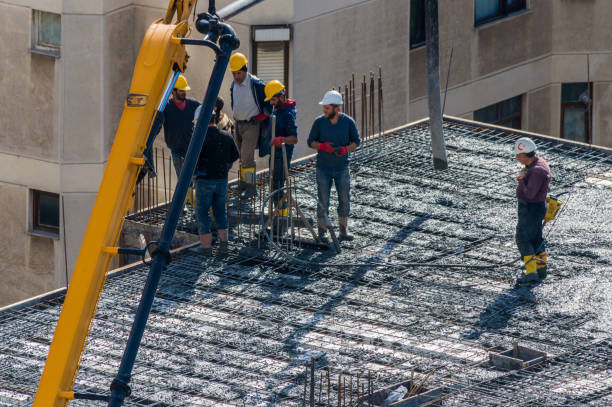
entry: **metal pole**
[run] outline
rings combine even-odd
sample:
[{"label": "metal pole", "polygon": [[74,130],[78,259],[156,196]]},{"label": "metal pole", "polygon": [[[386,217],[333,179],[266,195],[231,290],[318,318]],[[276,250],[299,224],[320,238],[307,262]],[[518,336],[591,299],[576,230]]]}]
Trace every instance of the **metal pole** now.
[{"label": "metal pole", "polygon": [[438,0],[425,0],[425,18],[427,57],[427,73],[428,103],[434,168],[438,170],[443,170],[448,168],[447,158],[443,133],[441,106],[440,85],[439,48],[438,15]]},{"label": "metal pole", "polygon": [[129,385],[134,364],[162,272],[170,260],[169,251],[191,180],[201,149],[204,143],[208,126],[217,97],[219,92],[232,50],[237,47],[237,38],[231,27],[224,25],[226,39],[220,42],[222,53],[218,54],[203,102],[201,111],[186,156],[176,189],[172,199],[172,204],[165,223],[157,249],[153,251],[153,261],[134,320],[125,350],[123,354],[118,373],[111,385],[111,395],[108,407],[120,407],[125,399],[131,392]]}]

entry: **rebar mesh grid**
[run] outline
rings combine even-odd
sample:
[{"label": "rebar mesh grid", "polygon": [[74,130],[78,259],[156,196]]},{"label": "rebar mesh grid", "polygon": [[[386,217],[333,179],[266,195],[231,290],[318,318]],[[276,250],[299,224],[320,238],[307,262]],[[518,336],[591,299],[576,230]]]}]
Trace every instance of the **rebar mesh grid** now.
[{"label": "rebar mesh grid", "polygon": [[[164,273],[133,375],[133,395],[125,405],[149,406],[236,405],[302,405],[307,374],[303,363],[314,357],[317,377],[329,367],[333,375],[372,375],[375,389],[409,379],[413,370],[420,379],[436,367],[426,386],[445,388],[444,405],[494,405],[508,398],[512,405],[528,405],[530,400],[560,400],[609,405],[611,372],[609,355],[612,242],[610,216],[612,190],[599,182],[609,179],[610,156],[597,150],[570,147],[558,141],[539,140],[540,153],[550,162],[554,177],[552,191],[570,191],[562,217],[550,236],[551,277],[534,289],[512,287],[517,270],[511,266],[495,267],[517,256],[512,237],[515,219],[514,174],[517,170],[509,152],[515,134],[458,122],[445,122],[450,169],[442,173],[431,170],[426,122],[370,140],[353,157],[352,228],[357,240],[345,243],[340,256],[294,246],[292,254],[321,263],[364,262],[362,267],[308,267],[289,264],[274,252],[264,252],[254,257],[242,247],[256,233],[233,225],[232,234],[240,239],[226,259],[207,259],[192,250],[182,251]],[[0,404],[30,404],[48,350],[63,297],[0,313]],[[105,393],[117,369],[148,269],[140,265],[107,280],[75,385],[75,391]],[[487,348],[508,346],[514,340],[559,356],[537,370],[507,374],[487,365]],[[315,188],[313,162],[307,162],[290,169],[297,185]],[[401,262],[420,261],[432,263],[430,268],[375,267],[367,264],[373,261]],[[317,383],[316,391],[323,393],[322,405],[337,405],[337,384],[331,383],[331,401]],[[440,269],[435,263],[466,263],[466,269]],[[563,383],[577,379],[587,387],[573,390]],[[305,198],[299,201],[308,213],[314,211],[314,202]],[[469,269],[470,264],[489,264],[491,269]],[[70,405],[89,405],[93,402],[75,401]]]}]

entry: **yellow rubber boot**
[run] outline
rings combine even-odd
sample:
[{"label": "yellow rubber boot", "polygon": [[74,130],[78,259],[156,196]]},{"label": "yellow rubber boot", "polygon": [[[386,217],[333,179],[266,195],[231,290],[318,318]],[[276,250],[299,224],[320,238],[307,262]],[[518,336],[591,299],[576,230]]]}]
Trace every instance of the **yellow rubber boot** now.
[{"label": "yellow rubber boot", "polygon": [[195,191],[193,187],[191,185],[188,189],[187,194],[185,200],[185,204],[189,204],[193,207],[195,207]]},{"label": "yellow rubber boot", "polygon": [[243,193],[241,198],[246,199],[250,198],[256,194],[255,173],[255,167],[241,168],[241,178],[244,177],[245,187],[244,193]]},{"label": "yellow rubber boot", "polygon": [[537,282],[539,281],[539,277],[537,272],[536,259],[534,255],[523,256],[523,260],[525,264],[525,274],[520,277],[517,281],[520,284],[527,284]]},{"label": "yellow rubber boot", "polygon": [[536,261],[535,259],[537,272],[541,280],[546,278],[547,274],[547,255],[546,251],[544,251],[536,255]]}]

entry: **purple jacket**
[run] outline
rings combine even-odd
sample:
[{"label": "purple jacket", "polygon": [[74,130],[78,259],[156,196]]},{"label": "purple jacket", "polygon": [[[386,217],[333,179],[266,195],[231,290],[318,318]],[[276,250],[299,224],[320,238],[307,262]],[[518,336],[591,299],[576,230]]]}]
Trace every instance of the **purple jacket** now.
[{"label": "purple jacket", "polygon": [[543,158],[536,156],[531,165],[527,166],[527,171],[524,176],[520,179],[516,191],[516,195],[518,199],[529,203],[534,203],[545,202],[548,191],[551,175],[550,169],[547,163]]}]

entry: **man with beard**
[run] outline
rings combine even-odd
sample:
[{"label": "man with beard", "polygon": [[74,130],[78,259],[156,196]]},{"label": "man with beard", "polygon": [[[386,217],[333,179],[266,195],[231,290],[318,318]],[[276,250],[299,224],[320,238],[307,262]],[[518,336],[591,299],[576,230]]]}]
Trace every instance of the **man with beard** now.
[{"label": "man with beard", "polygon": [[[297,136],[296,113],[296,102],[286,97],[286,88],[280,81],[272,80],[265,87],[266,102],[270,102],[274,109],[274,114],[276,115],[275,138],[270,140],[271,147],[275,148],[274,157],[273,186],[274,190],[284,187],[285,179],[282,144],[285,143],[285,149],[287,164],[290,167],[294,146],[298,141]],[[277,194],[274,198],[274,202],[278,214],[285,217],[287,212],[286,204],[280,205],[283,194]],[[272,129],[270,124],[269,132],[271,133]],[[272,165],[270,154],[270,169]]]},{"label": "man with beard", "polygon": [[193,120],[195,111],[200,105],[199,101],[186,97],[187,91],[191,90],[185,77],[181,74],[177,79],[172,94],[172,98],[167,104],[164,110],[164,119],[163,124],[165,141],[168,147],[171,150],[172,160],[178,177],[182,168],[184,159],[193,133],[194,127]]},{"label": "man with beard", "polygon": [[340,240],[352,240],[353,236],[348,233],[348,220],[350,212],[350,183],[349,160],[350,153],[356,150],[360,143],[360,137],[354,119],[340,111],[340,107],[343,103],[342,96],[339,92],[331,90],[327,92],[319,104],[323,106],[323,115],[319,116],[314,122],[308,138],[307,144],[312,148],[318,151],[316,169],[316,176],[319,202],[323,207],[318,206],[317,212],[319,237],[322,241],[326,241],[327,226],[325,220],[325,216],[328,212],[332,181],[335,185],[339,204],[337,210],[340,229]]}]

